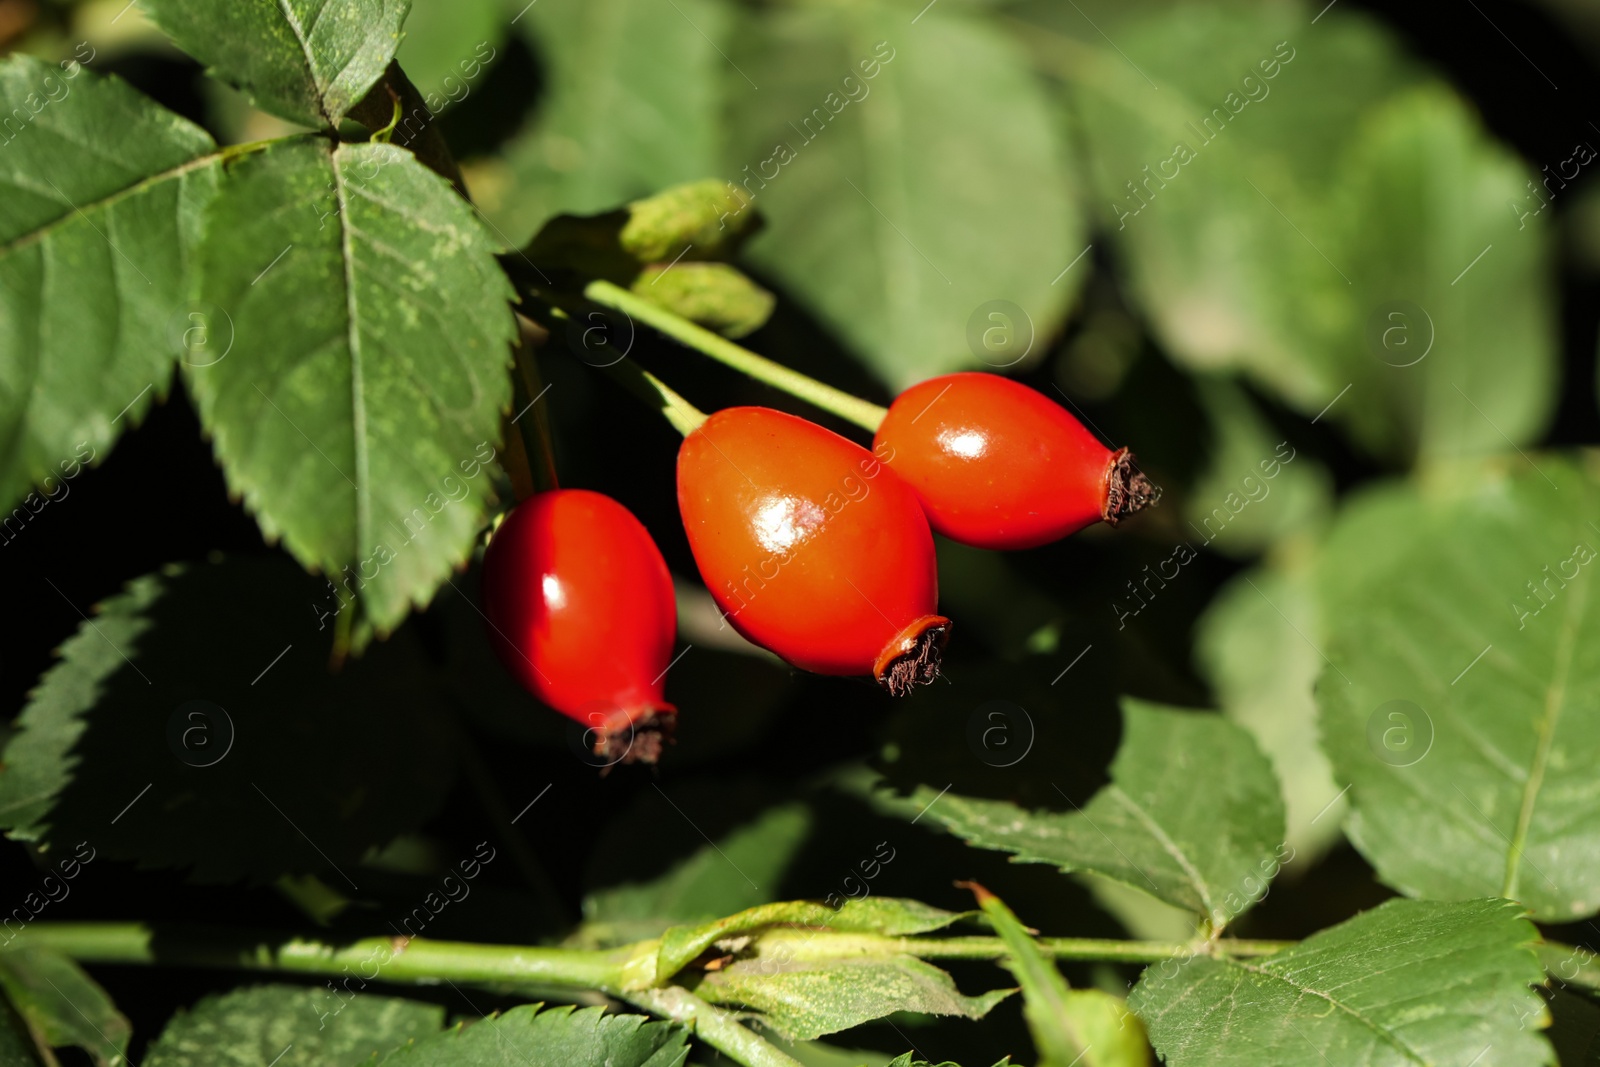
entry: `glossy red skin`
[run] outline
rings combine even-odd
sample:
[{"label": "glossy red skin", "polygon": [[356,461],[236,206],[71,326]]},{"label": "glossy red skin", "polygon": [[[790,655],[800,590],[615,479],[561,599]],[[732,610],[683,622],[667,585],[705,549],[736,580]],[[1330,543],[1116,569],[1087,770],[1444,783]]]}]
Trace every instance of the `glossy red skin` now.
[{"label": "glossy red skin", "polygon": [[702,579],[736,631],[797,667],[825,675],[877,674],[881,659],[906,630],[937,614],[937,577],[932,536],[913,492],[867,450],[809,421],[766,408],[748,407],[720,410],[684,439],[678,458],[678,495],[683,521]]},{"label": "glossy red skin", "polygon": [[635,722],[652,711],[672,710],[663,700],[664,679],[676,636],[676,603],[668,567],[646,529],[622,504],[602,494],[586,490],[560,489],[536,494],[518,505],[503,521],[491,538],[484,560],[483,601],[491,642],[508,670],[542,702],[585,725],[617,728],[616,711]]},{"label": "glossy red skin", "polygon": [[992,373],[966,372],[934,378],[907,389],[896,398],[875,437],[875,451],[915,490],[934,530],[963,544],[992,549],[1023,549],[1052,542],[1103,519],[1113,454],[1060,405],[1030,387]]}]

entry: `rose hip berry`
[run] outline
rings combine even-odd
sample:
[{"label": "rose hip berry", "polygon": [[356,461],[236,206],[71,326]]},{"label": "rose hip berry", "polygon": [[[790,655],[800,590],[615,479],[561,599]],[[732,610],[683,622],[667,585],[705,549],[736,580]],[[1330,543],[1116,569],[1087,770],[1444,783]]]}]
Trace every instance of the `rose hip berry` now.
[{"label": "rose hip berry", "polygon": [[734,629],[799,668],[830,675],[873,674],[894,696],[937,677],[940,657],[950,629],[949,620],[937,614],[937,577],[932,536],[913,492],[867,450],[807,420],[766,408],[744,407],[721,410],[684,438],[677,461],[679,504],[691,548],[704,581]]},{"label": "rose hip berry", "polygon": [[1034,389],[998,375],[966,371],[931,379],[909,388],[895,399],[875,436],[875,451],[915,490],[934,530],[963,544],[992,549],[1022,549],[1049,543],[1102,520],[1112,525],[1153,502],[1156,492],[1127,449],[1108,450],[1067,411]]},{"label": "rose hip berry", "polygon": [[655,762],[676,710],[663,699],[664,678],[676,637],[675,596],[667,566],[646,529],[621,503],[588,490],[558,489],[529,496],[506,517],[491,538],[484,560],[483,599],[490,640],[504,664],[526,689],[552,708],[592,729],[596,754],[614,761]]}]

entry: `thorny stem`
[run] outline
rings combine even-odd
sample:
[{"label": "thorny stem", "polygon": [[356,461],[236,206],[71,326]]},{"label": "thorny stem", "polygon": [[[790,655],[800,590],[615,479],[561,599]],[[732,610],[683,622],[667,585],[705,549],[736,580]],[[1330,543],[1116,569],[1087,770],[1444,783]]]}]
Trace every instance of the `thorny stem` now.
[{"label": "thorny stem", "polygon": [[748,350],[608,281],[596,280],[586,286],[582,294],[590,301],[623,313],[724,364],[872,432],[876,432],[887,413],[886,409],[809,377]]}]

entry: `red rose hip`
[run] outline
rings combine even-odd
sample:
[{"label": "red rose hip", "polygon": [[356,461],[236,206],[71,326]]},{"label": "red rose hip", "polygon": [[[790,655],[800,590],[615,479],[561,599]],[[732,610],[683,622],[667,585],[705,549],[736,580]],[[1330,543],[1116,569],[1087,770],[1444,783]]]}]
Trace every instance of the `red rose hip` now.
[{"label": "red rose hip", "polygon": [[933,543],[926,519],[909,486],[865,449],[809,421],[766,408],[746,407],[721,410],[684,438],[677,460],[679,507],[698,568],[711,593],[736,631],[799,668],[828,675],[872,674],[895,696],[935,678],[951,622],[937,614],[937,577]]},{"label": "red rose hip", "polygon": [[558,489],[529,496],[508,515],[493,534],[484,558],[483,599],[490,640],[503,663],[525,688],[554,709],[592,729],[597,755],[615,760],[655,762],[676,710],[663,700],[664,676],[671,657],[676,633],[675,597],[667,566],[645,527],[622,505],[607,496],[587,490]]},{"label": "red rose hip", "polygon": [[1034,389],[998,375],[966,371],[931,379],[908,389],[895,399],[875,436],[875,452],[915,490],[934,530],[963,544],[992,549],[1022,549],[1049,543],[1102,520],[1112,525],[1153,502],[1157,493],[1126,449],[1108,450],[1067,411]]}]

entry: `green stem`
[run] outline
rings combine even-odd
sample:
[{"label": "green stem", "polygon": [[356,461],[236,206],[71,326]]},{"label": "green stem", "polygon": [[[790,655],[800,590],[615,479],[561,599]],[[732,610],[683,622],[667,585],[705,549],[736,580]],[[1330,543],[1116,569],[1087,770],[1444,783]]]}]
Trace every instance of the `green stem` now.
[{"label": "green stem", "polygon": [[619,994],[621,998],[658,1016],[673,1019],[691,1026],[696,1036],[709,1045],[746,1067],[804,1067],[801,1063],[740,1024],[731,1014],[707,1003],[679,986]]},{"label": "green stem", "polygon": [[[648,941],[609,950],[475,944],[424,939],[370,938],[335,944],[245,930],[191,926],[154,927],[132,922],[37,922],[21,933],[21,947],[51,948],[85,964],[153,964],[318,975],[348,981],[435,984],[446,981],[532,995],[539,989],[574,995],[596,990],[660,1016],[690,1024],[699,1038],[745,1067],[800,1067],[799,1062],[739,1023],[735,1016],[680,987],[636,988],[652,969],[658,942]],[[903,953],[930,959],[1000,959],[1009,951],[998,937],[900,938],[777,928],[763,933],[763,941],[785,941],[789,959],[803,958],[815,941],[818,955]],[[1249,941],[1131,942],[1103,939],[1047,938],[1037,941],[1041,951],[1055,958],[1139,963],[1196,955],[1259,956],[1284,949],[1294,942]],[[1548,944],[1542,948],[1548,967],[1576,950]],[[1587,953],[1578,984],[1594,983],[1592,955]]]},{"label": "green stem", "polygon": [[[535,982],[566,987],[609,990],[636,983],[640,968],[626,966],[656,949],[653,941],[606,950],[479,944],[416,939],[372,938],[336,945],[256,931],[190,926],[151,926],[129,922],[35,922],[22,934],[25,944],[53,948],[85,963],[144,963],[336,974],[375,955],[386,960],[379,967],[383,979],[397,981],[453,980],[477,983]],[[762,932],[763,943],[775,951],[781,942],[791,958],[834,958],[842,954],[907,954],[928,959],[999,959],[1008,952],[1002,939],[990,936],[931,938],[855,934],[816,930],[775,928]],[[1137,963],[1200,955],[1242,958],[1266,955],[1289,948],[1296,942],[1224,939],[1169,942],[1082,938],[1039,938],[1039,949],[1056,959]],[[1547,963],[1575,954],[1571,947],[1547,944],[1542,947]],[[1583,977],[1600,983],[1600,969],[1588,952]]]},{"label": "green stem", "polygon": [[[836,958],[842,955],[910,955],[926,959],[978,959],[997,960],[1010,954],[1002,938],[990,936],[964,936],[932,938],[843,933],[801,929],[772,928],[760,934],[765,951],[780,954],[786,959]],[[1291,947],[1296,942],[1222,939],[1172,942],[1082,938],[1037,938],[1035,942],[1042,953],[1060,960],[1145,963],[1202,955],[1242,958],[1266,955]]]},{"label": "green stem", "polygon": [[661,414],[682,434],[686,436],[705,422],[708,416],[698,409],[660,380],[631,361],[623,358],[620,362],[602,368],[625,388]]},{"label": "green stem", "polygon": [[626,963],[634,947],[604,951],[480,944],[401,938],[367,938],[337,945],[255,931],[190,926],[154,927],[135,922],[47,922],[31,924],[22,934],[20,947],[48,947],[87,964],[152,964],[284,972],[400,982],[458,982],[495,985],[530,983],[583,990],[615,988],[624,982]]},{"label": "green stem", "polygon": [[886,409],[802,374],[748,350],[608,281],[598,280],[588,284],[582,293],[590,301],[623,313],[724,364],[872,432],[876,432],[887,413]]}]

